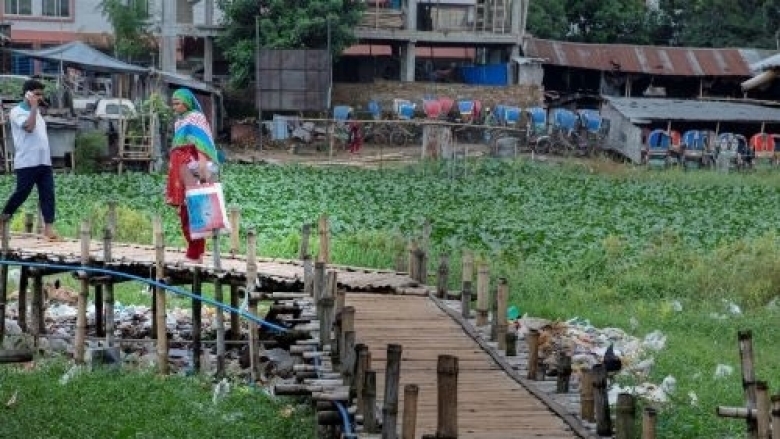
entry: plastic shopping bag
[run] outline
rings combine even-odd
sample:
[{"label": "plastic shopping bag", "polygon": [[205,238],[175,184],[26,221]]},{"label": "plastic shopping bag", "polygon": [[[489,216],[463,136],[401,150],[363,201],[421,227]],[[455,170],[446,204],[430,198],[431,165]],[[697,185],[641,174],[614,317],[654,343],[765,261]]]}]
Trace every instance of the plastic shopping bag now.
[{"label": "plastic shopping bag", "polygon": [[190,234],[193,239],[204,238],[212,236],[215,231],[222,232],[229,232],[230,228],[225,207],[224,197],[222,187],[220,183],[214,183],[186,189],[186,203],[189,220]]}]

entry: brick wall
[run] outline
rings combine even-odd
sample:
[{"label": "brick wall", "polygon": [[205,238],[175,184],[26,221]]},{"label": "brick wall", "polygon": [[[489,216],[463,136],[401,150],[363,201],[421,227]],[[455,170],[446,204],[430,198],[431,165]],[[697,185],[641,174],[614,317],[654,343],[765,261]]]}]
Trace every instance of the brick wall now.
[{"label": "brick wall", "polygon": [[473,99],[480,100],[484,105],[492,107],[498,104],[513,105],[524,107],[538,105],[543,101],[541,88],[533,86],[519,85],[500,87],[479,86],[455,83],[445,83],[382,81],[377,81],[373,83],[335,83],[333,91],[333,105],[350,105],[358,109],[365,108],[367,103],[373,99],[379,101],[384,109],[392,108],[392,101],[396,98],[419,102],[425,95],[446,96],[455,100],[464,99]]}]

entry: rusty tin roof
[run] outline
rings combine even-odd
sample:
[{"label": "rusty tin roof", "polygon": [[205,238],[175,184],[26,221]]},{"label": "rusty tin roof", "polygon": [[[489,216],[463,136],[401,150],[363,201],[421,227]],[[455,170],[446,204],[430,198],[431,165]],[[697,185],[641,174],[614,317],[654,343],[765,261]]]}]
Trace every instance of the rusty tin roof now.
[{"label": "rusty tin roof", "polygon": [[690,48],[650,46],[573,43],[530,38],[525,41],[524,52],[526,56],[546,59],[547,64],[605,71],[616,71],[628,73],[639,73],[655,75],[688,76],[729,76],[748,77],[752,75],[749,65],[739,49]]}]

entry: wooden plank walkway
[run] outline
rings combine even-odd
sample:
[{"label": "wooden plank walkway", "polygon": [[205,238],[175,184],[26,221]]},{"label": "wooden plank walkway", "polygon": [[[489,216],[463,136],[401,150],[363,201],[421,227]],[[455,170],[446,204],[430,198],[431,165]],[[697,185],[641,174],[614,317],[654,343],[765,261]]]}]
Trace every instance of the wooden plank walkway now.
[{"label": "wooden plank walkway", "polygon": [[[356,308],[355,328],[358,342],[368,345],[372,354],[372,369],[377,370],[377,404],[382,405],[387,344],[402,344],[401,381],[398,420],[400,429],[403,407],[403,384],[413,383],[419,386],[417,437],[436,432],[436,372],[438,356],[444,354],[457,356],[459,360],[458,393],[458,412],[459,438],[488,439],[523,438],[559,439],[589,436],[569,419],[565,420],[548,406],[549,401],[542,401],[506,372],[459,324],[428,297],[432,287],[418,284],[405,274],[389,270],[380,270],[328,265],[328,270],[337,270],[339,286],[349,292],[346,297],[347,304]],[[34,235],[12,234],[8,259],[23,260],[74,266],[80,265],[81,242],[74,240],[50,243]],[[155,261],[155,249],[150,245],[112,244],[112,261],[103,261],[103,242],[94,240],[90,244],[90,256],[93,261],[119,271],[144,272],[150,277]],[[292,284],[303,284],[303,268],[300,261],[259,258],[258,271],[261,276]],[[215,270],[207,253],[202,269],[215,275],[226,274],[238,283],[246,277],[246,258],[242,255],[230,255],[223,250],[222,270]],[[196,266],[186,263],[182,249],[165,249],[166,270],[186,272]]]},{"label": "wooden plank walkway", "polygon": [[377,402],[383,402],[384,378],[387,344],[399,344],[403,346],[399,392],[399,433],[403,402],[403,385],[417,384],[419,389],[416,437],[436,433],[437,357],[443,354],[459,357],[458,394],[458,414],[459,438],[488,439],[534,438],[555,439],[580,437],[566,423],[498,366],[463,329],[432,301],[425,297],[360,294],[347,294],[347,304],[355,307],[355,330],[358,341],[369,346],[372,356],[372,368],[377,371]]}]

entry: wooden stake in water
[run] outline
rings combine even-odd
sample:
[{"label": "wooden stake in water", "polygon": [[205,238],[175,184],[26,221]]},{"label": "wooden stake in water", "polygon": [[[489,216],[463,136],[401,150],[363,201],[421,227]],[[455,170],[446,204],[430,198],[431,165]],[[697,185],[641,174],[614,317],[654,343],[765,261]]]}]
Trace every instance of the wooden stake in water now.
[{"label": "wooden stake in water", "polygon": [[[220,377],[224,376],[225,370],[225,357],[226,353],[225,340],[225,330],[223,313],[221,308],[216,310],[214,320],[216,328],[217,344],[217,371],[216,376]],[[213,250],[213,263],[215,271],[219,272],[221,268],[220,242],[219,237],[219,230],[214,230],[212,234]],[[224,299],[221,280],[218,274],[214,281],[214,300],[220,304],[224,304]]]},{"label": "wooden stake in water", "polygon": [[232,206],[229,211],[230,235],[230,251],[231,257],[236,257],[239,251],[240,228],[240,208],[237,206]]},{"label": "wooden stake in water", "polygon": [[[248,305],[256,283],[257,275],[256,248],[256,234],[254,230],[249,230],[247,237],[247,253],[246,284],[246,289],[244,301]],[[259,359],[257,341],[257,324],[250,321],[248,325],[249,331],[249,345],[250,367],[252,382],[256,382],[258,378],[258,373],[257,360]],[[240,327],[236,327],[234,330],[237,335],[240,331]],[[252,307],[247,311],[254,315]]]},{"label": "wooden stake in water", "polygon": [[[155,286],[156,321],[157,355],[158,366],[160,374],[165,375],[169,374],[167,328],[166,293],[164,289],[159,286]],[[154,243],[155,251],[155,274],[157,283],[164,282],[165,276],[165,270],[164,253],[165,255],[162,221],[161,216],[155,215],[153,222]]]},{"label": "wooden stake in water", "polygon": [[[114,341],[115,322],[114,319],[114,287],[113,282],[110,278],[105,284],[104,299],[105,321],[105,333],[106,347],[113,347]],[[104,232],[103,248],[104,252],[103,256],[105,265],[111,262],[112,256],[112,237],[113,239],[112,229],[109,225],[105,227]]]},{"label": "wooden stake in water", "polygon": [[[87,323],[86,310],[89,291],[89,277],[87,273],[82,273],[80,277],[81,288],[78,296],[77,309],[77,316],[76,331],[74,351],[74,359],[77,364],[84,364],[85,358],[85,346]],[[90,225],[87,220],[81,223],[80,233],[81,247],[81,264],[86,267],[89,263],[90,237]]]}]

